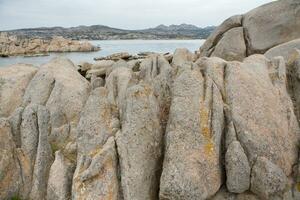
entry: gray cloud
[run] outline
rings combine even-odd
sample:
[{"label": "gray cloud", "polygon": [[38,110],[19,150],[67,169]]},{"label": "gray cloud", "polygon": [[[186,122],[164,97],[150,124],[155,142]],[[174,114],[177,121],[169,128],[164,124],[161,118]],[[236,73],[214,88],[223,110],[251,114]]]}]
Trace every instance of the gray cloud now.
[{"label": "gray cloud", "polygon": [[273,1],[274,0],[126,0],[56,0],[0,0],[0,30],[14,29],[19,28],[49,26],[63,26],[68,27],[72,26],[100,24],[129,29],[138,29],[155,26],[159,24],[171,24],[190,23],[200,26],[217,25],[227,18],[235,14],[240,14],[265,3]]}]

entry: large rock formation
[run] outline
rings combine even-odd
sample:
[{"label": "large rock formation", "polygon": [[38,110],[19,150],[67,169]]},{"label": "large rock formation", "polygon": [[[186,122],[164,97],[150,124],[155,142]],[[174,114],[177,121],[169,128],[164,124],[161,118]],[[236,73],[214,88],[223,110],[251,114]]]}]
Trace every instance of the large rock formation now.
[{"label": "large rock formation", "polygon": [[66,39],[62,37],[53,37],[52,39],[30,38],[22,38],[14,35],[10,35],[4,32],[0,32],[0,56],[8,56],[23,55],[30,54],[28,55],[41,54],[45,54],[49,52],[83,52],[96,51],[100,49],[94,46],[90,43],[86,41],[78,41],[74,40]]},{"label": "large rock formation", "polygon": [[[200,49],[200,56],[217,56],[229,61],[234,60],[241,60],[247,56],[257,53],[264,53],[270,49],[287,42],[300,38],[300,21],[298,20],[300,17],[300,2],[297,0],[279,0],[259,7],[243,15],[235,16],[232,17],[223,22],[209,37],[205,43]],[[284,50],[280,51],[280,55],[286,55]],[[275,53],[270,53],[267,55],[274,55]],[[278,50],[277,48],[276,55],[278,55]]]},{"label": "large rock formation", "polygon": [[[176,50],[173,57],[167,59],[164,55],[153,54],[137,63],[120,59],[116,61],[107,60],[91,65],[84,62],[78,71],[71,61],[61,58],[57,58],[38,68],[22,64],[0,69],[0,175],[0,199],[28,199],[63,200],[67,199],[140,200],[203,200],[207,199],[220,200],[298,200],[300,196],[300,162],[299,153],[300,131],[300,51],[291,48],[297,47],[298,39],[270,49],[265,55],[253,55],[243,58],[247,53],[265,50],[266,46],[294,38],[298,31],[285,36],[276,35],[278,29],[272,20],[268,25],[274,32],[270,40],[260,43],[253,41],[251,45],[243,40],[243,35],[255,35],[255,28],[248,29],[240,27],[254,22],[261,23],[255,13],[263,18],[262,10],[282,11],[283,16],[298,14],[291,11],[299,5],[297,1],[287,0],[285,5],[281,0],[265,6],[244,16],[236,16],[229,19],[212,35],[203,48],[209,48],[210,54],[241,61],[229,61],[216,57],[201,57],[196,60],[196,55],[185,49]],[[238,42],[226,46],[237,35]],[[274,57],[285,51],[282,57]],[[284,25],[296,23],[292,20]],[[284,22],[275,17],[279,24]]]},{"label": "large rock formation", "polygon": [[[1,113],[1,158],[0,199],[7,199],[17,196],[27,199],[137,199],[223,199],[274,199],[296,199],[298,179],[295,168],[299,163],[298,158],[300,131],[298,122],[299,116],[298,73],[300,53],[295,49],[286,61],[281,57],[269,59],[262,55],[253,55],[240,62],[236,61],[228,62],[220,58],[200,58],[194,62],[195,55],[184,49],[176,50],[173,60],[167,61],[164,56],[155,54],[142,61],[138,68],[132,68],[128,62],[120,60],[103,67],[105,63],[100,63],[106,73],[94,74],[90,80],[83,77],[68,59],[55,59],[37,69],[26,65],[17,65],[0,69],[3,79],[9,89],[2,91],[22,91],[16,98],[0,101],[0,108],[7,108],[8,102],[15,101],[10,110]],[[104,83],[92,88],[90,81],[101,79]],[[24,83],[21,90],[16,81]]]}]

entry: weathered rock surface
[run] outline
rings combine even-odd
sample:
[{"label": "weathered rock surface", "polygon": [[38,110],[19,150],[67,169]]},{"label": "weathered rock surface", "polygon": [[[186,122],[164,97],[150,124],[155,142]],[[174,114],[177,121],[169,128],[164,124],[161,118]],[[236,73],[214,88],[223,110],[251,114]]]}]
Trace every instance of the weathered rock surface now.
[{"label": "weathered rock surface", "polygon": [[72,181],[73,175],[75,168],[74,164],[67,159],[63,154],[61,151],[57,151],[56,153],[55,151],[55,160],[51,166],[49,174],[49,177],[47,187],[47,200],[61,200],[70,199],[71,197],[71,191]]},{"label": "weathered rock surface", "polygon": [[236,27],[238,28],[233,28],[228,31],[224,34],[222,38],[215,47],[214,52],[210,55],[213,57],[219,57],[229,61],[235,60],[242,61],[246,56],[246,47],[244,37],[244,32],[243,27]]},{"label": "weathered rock surface", "polygon": [[196,55],[190,52],[188,49],[183,48],[181,49],[176,49],[176,51],[174,53],[172,61],[172,65],[175,66],[181,66],[187,63],[191,63],[195,61],[196,57]]},{"label": "weathered rock surface", "polygon": [[81,156],[78,161],[76,170],[74,174],[73,180],[72,199],[76,200],[87,199],[118,200],[120,197],[118,175],[117,174],[118,165],[118,161],[115,143],[114,137],[110,137],[101,149],[96,149],[88,155]]},{"label": "weathered rock surface", "polygon": [[139,85],[128,88],[126,96],[126,100],[124,104],[125,108],[121,117],[122,123],[122,130],[117,133],[117,142],[120,164],[121,179],[123,195],[125,200],[134,200],[145,199],[154,200],[158,198],[159,182],[159,174],[161,169],[162,159],[162,141],[163,135],[159,118],[159,107],[152,90],[148,85]]},{"label": "weathered rock surface", "polygon": [[211,196],[217,192],[222,183],[221,176],[221,172],[218,154],[218,148],[216,148],[219,141],[217,136],[215,141],[209,118],[210,109],[203,100],[204,94],[204,79],[198,70],[192,70],[187,68],[175,79],[172,94],[172,101],[170,110],[168,126],[166,132],[165,154],[160,185],[160,199],[205,199]]},{"label": "weathered rock surface", "polygon": [[296,39],[286,43],[284,43],[268,50],[264,55],[269,59],[271,59],[275,57],[282,56],[287,62],[290,54],[291,55],[295,49],[300,49],[300,39]]},{"label": "weathered rock surface", "polygon": [[66,39],[62,37],[53,37],[52,39],[28,38],[21,38],[17,36],[13,35],[9,35],[4,32],[0,32],[0,55],[5,56],[25,55],[27,54],[31,55],[52,52],[82,52],[97,51],[100,49],[94,46],[90,43],[86,41],[78,41],[74,40]]},{"label": "weathered rock surface", "polygon": [[226,174],[227,180],[226,184],[229,191],[233,193],[240,193],[244,192],[249,189],[250,185],[250,168],[247,156],[246,156],[242,147],[239,142],[235,141],[229,145],[225,157]]},{"label": "weathered rock surface", "polygon": [[37,68],[36,68],[31,65],[21,64],[17,64],[19,65],[13,65],[6,68],[1,68],[0,71],[0,116],[5,117],[7,117],[11,115],[14,110],[22,104],[22,101],[25,90],[27,87],[29,83],[37,71]]},{"label": "weathered rock surface", "polygon": [[273,195],[277,193],[282,194],[285,189],[287,185],[287,179],[283,171],[277,166],[264,157],[258,157],[252,169],[251,176],[251,191],[253,192],[259,196],[263,199],[268,199],[272,198]]},{"label": "weathered rock surface", "polygon": [[200,51],[201,55],[205,57],[209,57],[212,53],[217,43],[219,42],[223,35],[225,33],[231,29],[242,26],[242,20],[243,16],[241,15],[235,15],[237,16],[233,16],[224,21],[220,26],[216,28],[212,34],[208,37],[205,43],[201,46]]},{"label": "weathered rock surface", "polygon": [[[289,48],[286,46],[291,46],[295,44],[287,44],[283,47],[275,47],[278,45],[300,38],[300,24],[299,20],[300,14],[299,10],[300,8],[300,2],[297,0],[279,0],[259,7],[241,16],[233,16],[225,21],[212,33],[204,44],[200,49],[200,56],[219,56],[227,60],[238,60],[240,61],[247,56],[257,53],[264,53],[273,48],[267,55],[272,56],[272,54],[286,56],[286,52],[281,50],[284,48]],[[273,13],[281,13],[277,15]]]},{"label": "weathered rock surface", "polygon": [[55,143],[59,146],[63,143],[75,139],[75,130],[80,117],[80,113],[88,97],[90,90],[90,83],[78,73],[76,68],[72,62],[66,59],[59,59],[57,58],[42,66],[33,78],[26,89],[23,101],[23,107],[31,103],[36,104],[45,105],[50,113],[51,130],[50,139],[51,143]]},{"label": "weathered rock surface", "polygon": [[298,122],[300,119],[300,50],[294,50],[290,55],[288,59],[287,67],[287,71],[288,85],[289,92],[293,101],[294,105],[295,112],[298,118]]},{"label": "weathered rock surface", "polygon": [[262,56],[251,56],[242,63],[236,62],[227,63],[225,80],[226,84],[226,101],[230,108],[231,115],[236,131],[237,137],[239,141],[244,149],[249,161],[252,166],[258,156],[264,156],[282,168],[287,176],[291,174],[293,164],[297,158],[296,154],[297,150],[297,145],[299,137],[299,127],[294,112],[291,100],[286,90],[286,84],[285,65],[277,65],[272,63]]},{"label": "weathered rock surface", "polygon": [[0,118],[0,199],[7,199],[11,198],[17,194],[20,186],[22,183],[20,168],[18,160],[16,153],[16,147],[14,143],[13,137],[11,132],[11,128],[9,123],[7,119],[3,118]]},{"label": "weathered rock surface", "polygon": [[32,187],[30,195],[30,199],[42,199],[46,197],[47,191],[47,185],[50,167],[52,162],[53,162],[52,151],[51,147],[49,143],[48,136],[50,133],[50,116],[49,112],[45,107],[41,106],[40,105],[37,109],[37,113],[38,137],[38,141],[36,157],[34,164],[34,167],[32,177],[33,177],[32,182]]},{"label": "weathered rock surface", "polygon": [[[300,111],[300,51],[291,49],[297,47],[299,23],[295,20],[299,13],[299,2],[294,0],[279,0],[254,10],[242,16],[235,16],[224,22],[211,36],[203,46],[200,53],[208,57],[199,57],[185,49],[177,49],[173,55],[152,54],[144,55],[143,59],[131,57],[122,59],[98,61],[94,64],[85,63],[76,68],[68,59],[57,58],[37,69],[31,66],[19,65],[9,67],[0,70],[0,98],[0,199],[37,199],[54,200],[58,199],[151,200],[203,200],[201,199],[226,200],[294,200],[299,199],[300,168],[299,153],[300,131],[299,127]],[[270,49],[265,55],[248,55],[258,52],[264,52]],[[270,10],[277,16],[266,16]]]}]

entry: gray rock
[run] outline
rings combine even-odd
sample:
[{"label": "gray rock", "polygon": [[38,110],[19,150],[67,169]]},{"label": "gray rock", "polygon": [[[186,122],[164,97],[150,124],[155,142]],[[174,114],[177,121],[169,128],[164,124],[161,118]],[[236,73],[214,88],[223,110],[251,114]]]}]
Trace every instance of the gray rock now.
[{"label": "gray rock", "polygon": [[279,75],[281,70],[269,61],[263,56],[252,56],[245,59],[244,63],[234,62],[228,62],[225,73],[226,91],[226,100],[231,112],[233,122],[235,126],[238,139],[244,149],[249,161],[252,166],[258,156],[264,156],[282,168],[287,176],[291,174],[293,164],[297,158],[297,143],[299,136],[298,132],[299,128],[296,118],[293,111],[293,106],[290,98],[286,90],[286,85],[282,86],[279,76],[274,76],[274,71]]},{"label": "gray rock", "polygon": [[72,62],[67,59],[60,58],[56,58],[41,67],[32,80],[26,90],[23,101],[24,107],[30,103],[34,103],[42,105],[46,105],[47,108],[50,112],[51,120],[51,124],[53,128],[59,127],[69,122],[73,122],[78,123],[79,119],[79,115],[82,108],[88,96],[90,88],[90,84],[77,72],[75,67]]},{"label": "gray rock", "polygon": [[105,57],[101,57],[95,58],[93,59],[97,61],[106,60],[110,60],[117,61],[121,59],[127,60],[128,59],[131,57],[132,57],[129,53],[125,52],[120,52],[122,53],[115,53]]},{"label": "gray rock", "polygon": [[[25,108],[23,113],[22,116],[22,121],[20,130],[21,140],[21,148],[24,153],[28,158],[30,165],[31,173],[32,175],[34,163],[36,158],[38,142],[39,140],[38,119],[37,113],[38,107],[38,105],[34,104],[30,104]],[[27,184],[30,185],[29,181]]]},{"label": "gray rock", "polygon": [[21,137],[20,128],[22,120],[22,114],[24,109],[23,107],[19,107],[13,112],[9,118],[9,120],[12,130],[12,132],[14,140],[15,143],[17,148],[21,147]]},{"label": "gray rock", "polygon": [[249,189],[250,185],[250,168],[247,156],[246,156],[242,147],[239,142],[235,141],[229,145],[225,157],[226,177],[227,175],[226,183],[228,190],[233,193],[242,193]]},{"label": "gray rock", "polygon": [[226,32],[233,28],[242,26],[242,15],[237,15],[232,17],[231,17],[224,21],[221,25],[216,28],[214,32],[210,35],[200,49],[200,56],[203,57],[209,57],[214,49],[214,48]]},{"label": "gray rock", "polygon": [[36,68],[31,65],[21,64],[16,64],[18,65],[14,65],[7,67],[1,68],[0,71],[0,117],[9,117],[14,111],[17,108],[22,105],[22,100],[24,93],[25,90],[30,81],[33,77],[37,71],[37,68]]},{"label": "gray rock", "polygon": [[104,88],[97,88],[92,91],[81,114],[80,120],[78,124],[77,131],[77,140],[76,138],[78,150],[77,154],[79,159],[83,155],[89,155],[91,152],[102,148],[102,147],[110,136],[112,136],[112,113],[111,108],[107,99],[108,91]]},{"label": "gray rock", "polygon": [[51,147],[48,141],[48,136],[50,133],[50,115],[47,109],[43,106],[38,106],[37,115],[37,122],[39,134],[38,139],[37,153],[34,165],[34,168],[32,176],[32,187],[30,195],[30,199],[45,199],[47,192],[47,185],[50,168],[51,165],[53,161],[52,152]]},{"label": "gray rock", "polygon": [[16,147],[14,143],[13,136],[11,132],[11,128],[8,120],[4,118],[0,118],[0,189],[0,199],[10,199],[14,196],[18,196],[18,194],[20,187],[22,183],[21,174],[20,168],[18,160],[17,155],[15,152]]},{"label": "gray rock", "polygon": [[[300,29],[300,23],[298,19],[300,16],[299,12],[300,4],[299,0],[279,0],[264,5],[252,10],[244,15],[233,16],[222,23],[207,39],[200,49],[200,57],[211,56],[220,56],[229,60],[242,60],[243,55],[247,56],[259,53],[263,54],[270,49],[278,45],[300,38],[299,27]],[[273,49],[273,50],[267,54],[277,54],[277,51],[281,51],[282,47],[279,47],[278,50]],[[281,13],[276,16],[275,13]]]},{"label": "gray rock", "polygon": [[[219,136],[222,132],[217,132],[217,124],[212,125],[210,121],[210,107],[206,107],[207,104],[211,104],[211,99],[208,95],[213,95],[211,90],[207,89],[207,94],[207,98],[204,98],[204,79],[198,70],[185,69],[174,81],[172,93],[172,101],[170,111],[169,120],[166,133],[165,154],[163,166],[163,170],[160,183],[160,199],[198,199],[205,199],[214,195],[218,190],[222,184],[221,175],[222,174],[219,161]],[[218,115],[214,116],[217,122]],[[217,110],[217,103],[215,107]],[[210,86],[209,82],[207,85]]]},{"label": "gray rock", "polygon": [[287,75],[289,94],[290,94],[294,104],[295,113],[297,116],[299,123],[300,121],[300,51],[298,50],[294,50],[289,56],[287,66]]},{"label": "gray rock", "polygon": [[230,144],[235,141],[237,141],[235,129],[233,122],[231,121],[227,127],[227,130],[225,136],[225,149],[228,149]]},{"label": "gray rock", "polygon": [[107,88],[108,94],[108,99],[111,104],[117,107],[120,111],[121,112],[123,103],[125,98],[127,88],[129,87],[132,79],[133,74],[131,69],[128,68],[123,66],[124,65],[118,66],[123,63],[117,62],[114,66],[112,71],[107,78],[105,87]]},{"label": "gray rock", "polygon": [[219,57],[229,61],[235,60],[242,61],[246,56],[246,47],[244,37],[244,32],[243,27],[236,27],[238,28],[233,28],[227,31],[220,40],[215,47],[215,48],[211,55],[213,57]]},{"label": "gray rock", "polygon": [[173,56],[172,62],[172,66],[175,66],[180,67],[186,63],[190,63],[195,61],[196,59],[196,55],[190,52],[188,49],[184,48],[178,48],[180,49],[176,49]]},{"label": "gray rock", "polygon": [[61,151],[57,151],[56,153],[55,151],[55,160],[50,169],[48,182],[47,187],[47,200],[62,200],[71,199],[71,195],[72,181],[73,175],[75,168],[74,164],[67,159],[63,154]]},{"label": "gray rock", "polygon": [[295,39],[297,40],[293,40],[286,43],[281,44],[270,49],[264,54],[267,58],[271,59],[275,57],[281,56],[285,59],[284,60],[288,61],[289,56],[294,50],[295,49],[300,49],[300,39]]},{"label": "gray rock", "polygon": [[92,76],[91,79],[91,83],[92,89],[98,88],[99,87],[103,87],[105,85],[105,81],[100,77],[98,77]]},{"label": "gray rock", "polygon": [[92,65],[91,69],[99,69],[104,68],[108,69],[108,68],[112,67],[115,62],[111,60],[100,60],[102,61],[97,61]]},{"label": "gray rock", "polygon": [[283,171],[276,165],[271,162],[266,158],[262,157],[258,157],[252,169],[251,176],[251,191],[259,196],[260,198],[265,199],[272,199],[273,194],[274,195],[283,193],[287,185],[287,178]]},{"label": "gray rock", "polygon": [[[300,7],[300,2],[297,0],[279,0],[259,7],[245,14],[243,20],[243,27],[245,28],[245,32],[248,46],[248,51],[250,55],[257,53],[264,53],[269,49],[280,44],[299,38],[300,38],[300,21],[294,19],[299,19],[300,15],[299,9]],[[275,13],[281,13],[277,15]]]},{"label": "gray rock", "polygon": [[[66,141],[62,141],[61,143],[67,143],[71,140],[75,139],[74,131],[79,120],[80,113],[88,97],[90,90],[90,83],[83,77],[79,74],[75,66],[70,60],[63,58],[55,58],[48,63],[40,67],[38,71],[26,89],[22,104],[25,106],[31,103],[45,105],[50,112],[51,132],[49,138],[58,138],[53,135],[59,136],[60,140],[64,137]],[[69,132],[64,132],[66,126],[69,126]]]},{"label": "gray rock", "polygon": [[110,137],[102,148],[96,149],[92,154],[86,155],[81,156],[78,163],[73,179],[72,194],[72,199],[76,200],[87,199],[115,200],[119,200],[120,196],[119,186],[117,173],[118,167],[118,161],[114,138],[115,137]]},{"label": "gray rock", "polygon": [[127,91],[126,98],[124,105],[124,111],[121,117],[122,125],[122,130],[117,133],[117,144],[120,163],[121,179],[123,195],[125,200],[134,200],[145,199],[154,200],[158,198],[159,180],[159,174],[161,170],[162,156],[162,141],[163,135],[160,124],[159,117],[159,109],[158,104],[154,96],[153,91],[148,85],[138,85],[129,88]]},{"label": "gray rock", "polygon": [[161,124],[164,131],[169,117],[169,112],[171,101],[172,74],[173,74],[172,68],[168,62],[164,57],[160,55],[156,55],[148,58],[143,61],[140,66],[140,70],[139,78],[143,81],[152,86],[154,94],[157,98],[159,105],[159,113]]}]

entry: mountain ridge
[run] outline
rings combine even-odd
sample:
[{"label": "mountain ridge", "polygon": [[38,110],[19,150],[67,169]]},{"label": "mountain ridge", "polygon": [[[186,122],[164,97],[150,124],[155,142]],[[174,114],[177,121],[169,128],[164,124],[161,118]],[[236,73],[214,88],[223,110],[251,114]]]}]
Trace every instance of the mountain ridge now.
[{"label": "mountain ridge", "polygon": [[52,27],[46,27],[28,28],[11,30],[1,31],[0,32],[6,32],[9,34],[27,38],[52,38],[55,36],[62,36],[66,38],[78,40],[86,39],[89,40],[98,40],[121,39],[206,39],[215,28],[214,26],[210,26],[202,28],[196,26],[191,24],[184,24],[176,25],[173,24],[168,26],[162,24],[155,27],[137,30],[130,30],[111,27],[103,25],[95,25],[87,26],[83,25],[72,27],[67,28],[58,26]]}]

